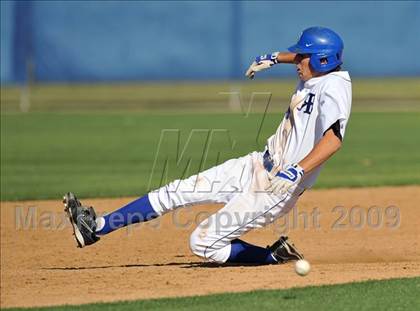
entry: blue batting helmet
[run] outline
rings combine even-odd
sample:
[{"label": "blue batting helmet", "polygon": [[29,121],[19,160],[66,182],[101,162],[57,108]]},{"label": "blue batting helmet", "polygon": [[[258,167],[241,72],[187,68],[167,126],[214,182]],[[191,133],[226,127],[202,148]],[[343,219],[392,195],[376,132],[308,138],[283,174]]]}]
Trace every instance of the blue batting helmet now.
[{"label": "blue batting helmet", "polygon": [[330,29],[322,27],[311,27],[304,30],[296,44],[288,48],[288,51],[299,54],[310,54],[310,64],[315,71],[320,72],[327,72],[334,69],[342,64],[342,53],[344,46],[343,42],[339,35]]}]

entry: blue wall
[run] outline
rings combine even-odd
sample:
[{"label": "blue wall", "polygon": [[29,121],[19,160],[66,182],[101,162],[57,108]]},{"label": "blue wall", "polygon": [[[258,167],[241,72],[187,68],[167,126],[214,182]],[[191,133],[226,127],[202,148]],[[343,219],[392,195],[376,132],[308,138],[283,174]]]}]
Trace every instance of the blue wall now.
[{"label": "blue wall", "polygon": [[15,77],[12,66],[13,64],[13,59],[14,59],[12,50],[13,44],[13,29],[14,24],[13,15],[14,11],[13,9],[14,5],[12,2],[8,2],[2,1],[0,4],[1,5],[0,16],[0,21],[1,25],[0,30],[1,39],[0,46],[0,77],[1,81],[14,81]]},{"label": "blue wall", "polygon": [[[33,1],[15,2],[1,1],[1,83],[12,83],[26,80],[26,65],[29,60],[33,65],[35,79],[39,81],[106,81],[180,79],[219,79],[242,78],[243,72],[256,55],[277,50],[284,50],[296,41],[301,30],[314,24],[330,27],[342,35],[345,43],[345,67],[357,76],[420,76],[420,62],[411,60],[420,50],[420,2],[240,2],[229,1],[219,2],[159,2]],[[279,66],[262,75],[266,77],[295,75],[292,67]]]}]

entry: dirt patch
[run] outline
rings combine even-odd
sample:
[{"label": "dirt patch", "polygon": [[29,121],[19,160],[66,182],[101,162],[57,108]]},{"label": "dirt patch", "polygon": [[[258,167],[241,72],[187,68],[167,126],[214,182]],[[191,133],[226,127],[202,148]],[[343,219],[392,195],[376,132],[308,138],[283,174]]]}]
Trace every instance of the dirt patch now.
[{"label": "dirt patch", "polygon": [[[284,230],[312,264],[312,272],[306,277],[298,277],[293,270],[293,265],[220,267],[204,263],[189,252],[188,238],[195,226],[194,221],[197,216],[204,217],[200,212],[215,212],[220,206],[215,205],[191,207],[142,225],[120,230],[105,237],[96,245],[83,249],[76,248],[68,221],[63,222],[61,201],[1,202],[1,307],[51,305],[194,295],[324,284],[342,283],[361,280],[416,276],[420,276],[420,253],[418,221],[420,217],[420,186],[353,189],[344,189],[309,191],[303,195],[295,210],[269,227],[247,234],[245,240],[264,246],[273,242]],[[84,203],[94,205],[98,211],[110,211],[130,201],[126,199],[84,199]]]}]

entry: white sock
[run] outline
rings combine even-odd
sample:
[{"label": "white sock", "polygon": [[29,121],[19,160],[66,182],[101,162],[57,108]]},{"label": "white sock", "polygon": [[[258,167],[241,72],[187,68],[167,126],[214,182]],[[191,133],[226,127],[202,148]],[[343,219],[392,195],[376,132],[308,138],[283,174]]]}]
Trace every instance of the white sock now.
[{"label": "white sock", "polygon": [[97,227],[96,228],[96,232],[102,230],[105,225],[105,221],[104,217],[97,217],[96,219],[96,223]]}]

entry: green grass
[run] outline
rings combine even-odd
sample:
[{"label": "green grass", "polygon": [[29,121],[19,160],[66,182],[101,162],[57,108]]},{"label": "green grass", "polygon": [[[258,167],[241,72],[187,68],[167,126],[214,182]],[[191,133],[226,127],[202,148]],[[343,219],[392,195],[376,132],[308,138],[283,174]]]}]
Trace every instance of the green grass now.
[{"label": "green grass", "polygon": [[[157,161],[161,164],[168,157],[170,165],[167,181],[182,176],[187,176],[228,159],[263,149],[266,138],[274,132],[282,115],[275,113],[267,114],[259,132],[262,114],[252,114],[247,117],[239,114],[156,114],[141,112],[122,112],[116,113],[98,112],[80,113],[3,113],[1,119],[1,200],[10,200],[56,198],[66,191],[74,191],[83,197],[103,197],[141,195],[147,191],[159,140],[163,129],[180,129],[180,139],[178,144],[177,133],[171,132],[166,134]],[[342,150],[328,162],[318,182],[316,187],[368,186],[420,184],[420,145],[417,138],[420,128],[420,112],[380,113],[360,113],[354,112],[351,118]],[[185,154],[190,156],[192,165],[188,172],[184,172],[186,161],[176,168],[177,147],[181,151],[193,129],[203,129],[193,132]],[[159,165],[153,175],[151,188],[159,187],[163,166]],[[203,150],[208,150],[208,156],[204,164],[202,160]]]},{"label": "green grass", "polygon": [[202,311],[227,310],[309,310],[313,311],[320,310],[413,310],[417,310],[420,303],[420,277],[412,278],[387,280],[381,281],[369,281],[365,282],[313,287],[295,288],[283,290],[269,290],[230,294],[230,293],[214,295],[180,298],[160,299],[126,302],[93,304],[80,306],[70,306],[27,309],[7,309],[11,310],[89,310],[93,311],[116,310],[122,311],[141,310],[198,310]]},{"label": "green grass", "polygon": [[[180,129],[180,141],[178,145],[176,133],[167,133],[159,159],[160,163],[168,156],[170,161],[168,181],[174,178],[188,175],[233,157],[237,157],[254,150],[262,150],[266,139],[274,132],[287,105],[296,80],[256,80],[258,81],[190,82],[162,83],[59,85],[31,85],[27,94],[14,87],[1,87],[1,200],[56,198],[69,189],[84,197],[139,195],[160,185],[160,176],[154,174],[149,188],[149,181],[162,129]],[[344,146],[338,155],[329,161],[316,187],[370,186],[420,184],[420,148],[415,137],[420,129],[420,78],[405,79],[353,79],[353,111]],[[195,131],[186,153],[192,158],[192,166],[189,172],[183,172],[183,165],[175,167],[177,146],[181,151],[192,129],[208,129],[213,134]],[[242,109],[246,111],[253,93],[252,110],[255,114],[245,117],[239,113],[236,98],[220,92],[240,92]],[[30,113],[19,113],[21,98],[30,100]],[[263,116],[259,113],[265,110],[269,92],[272,96],[269,112],[260,128]],[[204,163],[199,162],[205,147],[211,152]],[[226,131],[212,131],[219,128]],[[163,168],[159,166],[155,173]]]},{"label": "green grass", "polygon": [[[1,112],[18,112],[21,97],[29,98],[31,105],[30,110],[39,112],[64,111],[125,111],[129,110],[146,111],[176,111],[180,110],[222,112],[229,110],[229,95],[225,92],[240,92],[243,105],[249,103],[251,96],[256,94],[253,106],[263,112],[267,93],[271,94],[272,107],[277,111],[284,111],[290,101],[290,97],[295,88],[296,79],[284,80],[262,80],[258,79],[251,81],[215,81],[193,82],[189,81],[140,83],[106,84],[69,84],[31,85],[28,92],[22,94],[18,87],[1,87]],[[420,111],[420,78],[365,79],[353,78],[353,111]]]}]

